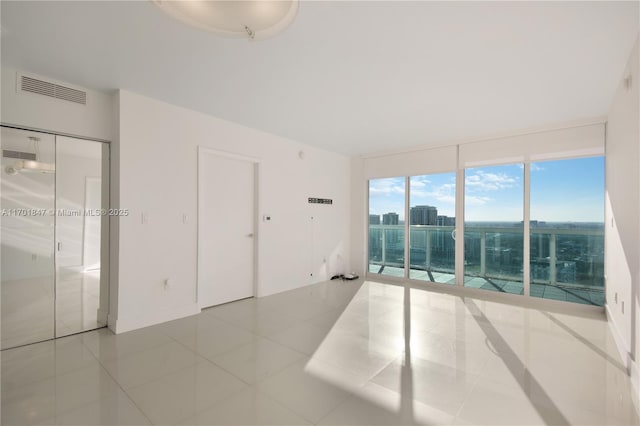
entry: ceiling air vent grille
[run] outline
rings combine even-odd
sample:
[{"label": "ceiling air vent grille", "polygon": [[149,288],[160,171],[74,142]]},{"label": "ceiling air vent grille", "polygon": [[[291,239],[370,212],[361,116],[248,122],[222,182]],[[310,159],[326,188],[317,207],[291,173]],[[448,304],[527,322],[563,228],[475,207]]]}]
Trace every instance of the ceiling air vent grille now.
[{"label": "ceiling air vent grille", "polygon": [[22,91],[38,94],[79,104],[86,105],[87,95],[84,91],[61,85],[35,78],[24,75],[20,75],[20,86]]}]

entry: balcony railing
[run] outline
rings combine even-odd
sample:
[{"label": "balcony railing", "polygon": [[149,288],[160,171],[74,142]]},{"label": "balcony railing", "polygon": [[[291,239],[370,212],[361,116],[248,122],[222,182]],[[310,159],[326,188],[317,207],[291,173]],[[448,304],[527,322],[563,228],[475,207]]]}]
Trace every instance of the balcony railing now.
[{"label": "balcony railing", "polygon": [[[588,288],[602,288],[604,284],[604,230],[600,228],[568,228],[532,227],[530,231],[531,283],[558,284]],[[517,281],[522,281],[524,255],[522,226],[467,226],[465,228],[465,275]],[[447,273],[453,273],[455,269],[455,243],[453,226],[412,226],[410,228],[410,269]],[[404,225],[369,225],[369,264],[399,268],[404,268]]]}]

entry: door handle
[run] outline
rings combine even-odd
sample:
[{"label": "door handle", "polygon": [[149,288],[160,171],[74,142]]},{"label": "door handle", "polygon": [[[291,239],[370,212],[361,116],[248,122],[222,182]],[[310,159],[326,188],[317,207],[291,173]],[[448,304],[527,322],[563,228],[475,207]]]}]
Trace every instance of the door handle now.
[{"label": "door handle", "polygon": [[61,242],[57,242],[57,251],[60,251],[61,249]]}]

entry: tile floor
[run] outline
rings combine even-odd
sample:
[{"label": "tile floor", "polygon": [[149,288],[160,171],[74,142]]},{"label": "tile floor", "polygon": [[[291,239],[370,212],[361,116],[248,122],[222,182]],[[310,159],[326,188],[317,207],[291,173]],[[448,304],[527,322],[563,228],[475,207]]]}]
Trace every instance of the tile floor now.
[{"label": "tile floor", "polygon": [[240,301],[205,310],[202,314],[115,336],[104,329],[2,352],[2,425],[261,425],[367,425],[426,424],[462,425],[607,424],[631,425],[639,423],[630,394],[630,384],[601,313],[580,317],[431,292],[421,289],[379,283],[332,281],[263,298]]}]

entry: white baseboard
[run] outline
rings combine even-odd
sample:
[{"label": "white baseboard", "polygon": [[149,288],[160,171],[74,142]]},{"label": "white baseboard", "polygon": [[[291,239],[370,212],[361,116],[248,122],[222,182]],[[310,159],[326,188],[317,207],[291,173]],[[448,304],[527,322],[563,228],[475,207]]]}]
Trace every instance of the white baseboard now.
[{"label": "white baseboard", "polygon": [[632,385],[632,395],[631,395],[636,411],[636,412],[640,413],[640,370],[638,367],[638,363],[634,361],[631,361],[630,370],[630,378]]},{"label": "white baseboard", "polygon": [[618,351],[624,363],[627,373],[630,377],[631,387],[631,398],[637,412],[640,412],[640,370],[637,362],[634,361],[631,356],[630,349],[624,339],[616,323],[611,314],[608,303],[605,306],[607,317],[607,321],[613,336]]},{"label": "white baseboard", "polygon": [[607,323],[612,333],[618,351],[626,369],[628,375],[631,371],[631,361],[630,349],[627,343],[623,337],[611,313],[609,303],[605,304],[605,308],[607,319]]},{"label": "white baseboard", "polygon": [[130,317],[118,318],[114,320],[109,315],[109,328],[116,334],[118,334],[169,321],[195,315],[201,312],[200,307],[194,303],[188,305],[180,306],[154,312],[154,313],[138,317]]}]

